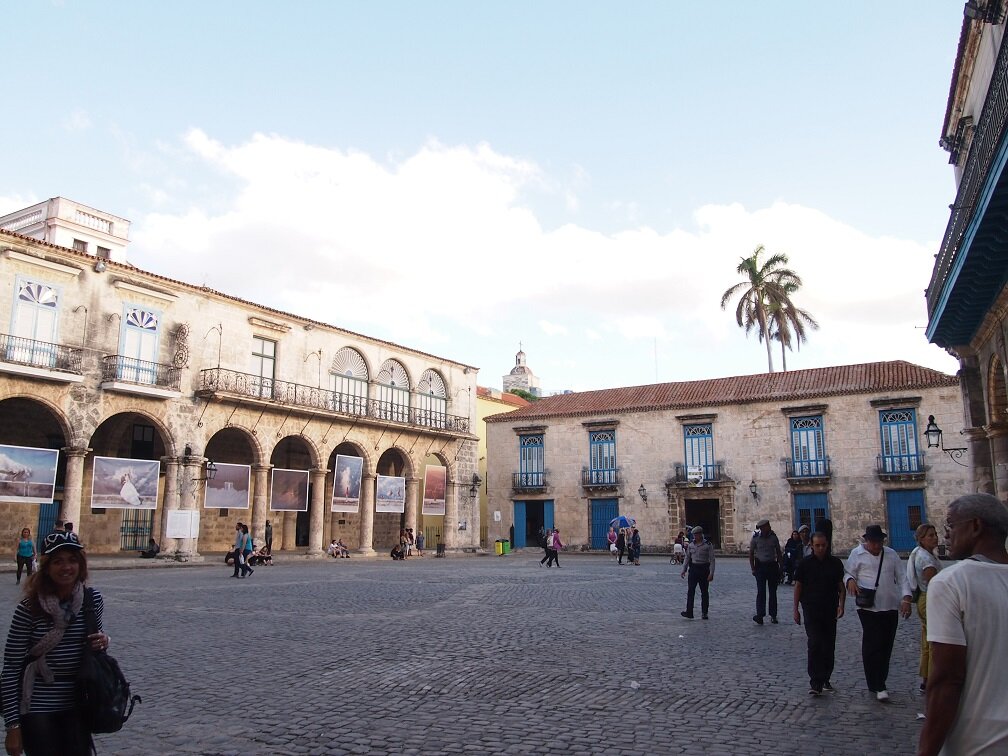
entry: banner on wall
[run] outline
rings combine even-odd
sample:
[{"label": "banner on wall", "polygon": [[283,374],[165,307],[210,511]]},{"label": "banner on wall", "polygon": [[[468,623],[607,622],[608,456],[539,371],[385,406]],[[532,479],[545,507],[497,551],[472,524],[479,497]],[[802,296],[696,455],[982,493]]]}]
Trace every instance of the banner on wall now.
[{"label": "banner on wall", "polygon": [[272,472],[272,479],[270,501],[270,511],[308,511],[308,503],[309,472],[305,470],[275,469]]},{"label": "banner on wall", "polygon": [[204,508],[227,509],[249,509],[250,479],[251,470],[250,465],[215,463],[216,473],[214,479],[206,481]]},{"label": "banner on wall", "polygon": [[378,475],[375,508],[375,512],[383,512],[404,513],[405,497],[405,477],[397,476],[388,476]]},{"label": "banner on wall", "polygon": [[91,508],[140,509],[156,509],[160,468],[160,461],[102,457],[94,457],[92,483]]},{"label": "banner on wall", "polygon": [[334,484],[331,511],[357,513],[359,509],[361,488],[363,459],[359,457],[341,455],[337,455],[334,476]]},{"label": "banner on wall", "polygon": [[425,469],[425,477],[422,510],[422,515],[445,515],[446,468],[439,465],[427,465]]},{"label": "banner on wall", "polygon": [[31,503],[47,503],[53,500],[57,464],[59,454],[58,450],[6,445],[0,445],[0,502]]}]

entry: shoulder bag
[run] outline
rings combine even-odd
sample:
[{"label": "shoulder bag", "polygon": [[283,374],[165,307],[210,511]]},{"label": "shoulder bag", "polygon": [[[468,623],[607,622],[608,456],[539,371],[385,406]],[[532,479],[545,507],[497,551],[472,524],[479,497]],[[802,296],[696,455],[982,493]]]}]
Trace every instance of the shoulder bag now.
[{"label": "shoulder bag", "polygon": [[[109,733],[119,731],[130,716],[136,703],[143,702],[139,695],[131,696],[129,683],[124,676],[116,660],[103,651],[95,651],[91,649],[89,640],[85,639],[84,651],[76,680],[76,706],[89,733]],[[93,604],[93,589],[86,588],[82,609],[84,616],[88,635],[99,632]]]},{"label": "shoulder bag", "polygon": [[875,598],[880,579],[881,571],[884,558],[884,546],[880,556],[879,566],[874,588],[863,588],[858,585],[855,601],[856,606],[860,608],[874,608]]}]

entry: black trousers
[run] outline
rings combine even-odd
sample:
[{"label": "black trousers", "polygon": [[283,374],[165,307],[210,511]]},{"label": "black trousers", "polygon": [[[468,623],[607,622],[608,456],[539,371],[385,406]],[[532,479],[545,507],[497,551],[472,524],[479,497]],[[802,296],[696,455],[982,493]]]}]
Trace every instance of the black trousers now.
[{"label": "black trousers", "polygon": [[27,568],[27,574],[30,578],[33,572],[32,561],[33,563],[33,557],[24,557],[20,555],[16,555],[17,569],[17,581],[20,582],[23,568]]},{"label": "black trousers", "polygon": [[547,567],[550,567],[554,563],[559,567],[558,553],[558,549],[550,549],[548,552],[548,558],[546,564]]},{"label": "black trousers", "polygon": [[707,615],[709,608],[709,580],[708,580],[710,568],[709,564],[691,564],[688,571],[688,587],[686,611],[691,616],[694,612],[695,591],[699,585],[701,596],[701,610],[702,614]]},{"label": "black trousers", "polygon": [[237,577],[240,569],[243,576],[247,575],[250,570],[247,564],[247,560],[242,552],[241,558],[236,554],[234,561],[234,568],[233,577]]},{"label": "black trousers", "polygon": [[59,712],[41,713],[29,713],[20,716],[23,749],[26,756],[89,756],[92,752],[92,742],[90,734],[86,730],[76,710],[68,710]]},{"label": "black trousers", "polygon": [[898,627],[899,616],[897,610],[883,611],[870,611],[858,608],[858,615],[863,629],[862,648],[862,658],[866,682],[869,690],[875,692],[885,690],[892,651]]},{"label": "black trousers", "polygon": [[776,562],[757,562],[755,576],[757,584],[756,615],[762,618],[767,612],[767,604],[769,598],[769,615],[776,618],[778,609],[776,592],[779,581],[779,570]]},{"label": "black trousers", "polygon": [[544,551],[544,557],[541,559],[540,564],[546,563],[549,559],[551,550],[548,546],[544,545],[543,547]]},{"label": "black trousers", "polygon": [[837,622],[835,607],[829,610],[809,609],[803,605],[804,623],[807,636],[807,671],[811,685],[820,686],[830,681],[834,669]]}]

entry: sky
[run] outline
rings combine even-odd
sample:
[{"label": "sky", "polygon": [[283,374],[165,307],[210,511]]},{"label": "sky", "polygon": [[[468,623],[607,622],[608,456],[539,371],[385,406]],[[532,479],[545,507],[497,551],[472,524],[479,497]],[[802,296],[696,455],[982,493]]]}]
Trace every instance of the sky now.
[{"label": "sky", "polygon": [[5,117],[0,120],[0,214],[61,195],[131,220],[128,260],[140,268],[479,367],[479,384],[499,388],[521,345],[545,393],[766,372],[766,347],[735,325],[734,306],[721,310],[721,294],[740,279],[735,267],[759,245],[784,254],[805,283],[794,298],[821,326],[787,360],[789,370],[899,358],[954,374],[958,363],[926,338],[924,293],[955,195],[954,172],[938,145],[962,20],[962,4],[928,0],[914,3],[678,2],[217,2],[22,1],[5,8]]}]

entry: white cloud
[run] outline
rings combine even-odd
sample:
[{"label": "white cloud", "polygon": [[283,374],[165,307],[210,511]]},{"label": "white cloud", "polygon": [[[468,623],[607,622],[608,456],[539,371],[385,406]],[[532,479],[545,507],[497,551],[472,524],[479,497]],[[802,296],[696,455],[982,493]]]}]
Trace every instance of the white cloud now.
[{"label": "white cloud", "polygon": [[[871,237],[814,209],[782,202],[752,211],[737,204],[705,205],[694,212],[695,229],[660,233],[645,226],[607,234],[574,223],[546,231],[525,199],[524,188],[561,185],[528,161],[500,154],[487,145],[448,146],[432,140],[411,155],[379,160],[363,152],[319,147],[274,135],[256,134],[245,143],[229,146],[196,129],[185,136],[181,159],[194,175],[187,184],[144,187],[166,207],[175,207],[186,185],[197,185],[200,166],[237,186],[211,209],[206,205],[150,215],[135,222],[130,258],[140,266],[283,309],[463,359],[482,359],[489,351],[508,360],[521,329],[536,324],[547,335],[568,335],[567,324],[581,323],[581,334],[557,346],[599,354],[638,341],[637,352],[669,351],[678,371],[704,376],[765,370],[765,349],[734,326],[733,309],[719,309],[720,294],[738,279],[734,267],[761,242],[772,252],[785,252],[806,283],[795,299],[823,325],[788,363],[796,367],[901,358],[954,370],[954,363],[913,328],[926,322],[923,299],[935,247],[898,239]],[[573,377],[555,376],[549,383],[575,385]],[[632,201],[617,204],[633,216]]]},{"label": "white cloud", "polygon": [[92,124],[90,117],[86,111],[81,109],[74,109],[64,120],[62,124],[65,131],[71,132],[82,131],[90,128]]}]

